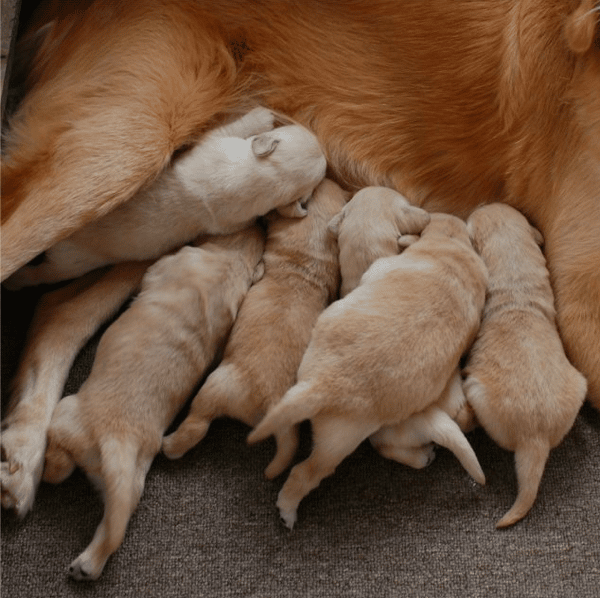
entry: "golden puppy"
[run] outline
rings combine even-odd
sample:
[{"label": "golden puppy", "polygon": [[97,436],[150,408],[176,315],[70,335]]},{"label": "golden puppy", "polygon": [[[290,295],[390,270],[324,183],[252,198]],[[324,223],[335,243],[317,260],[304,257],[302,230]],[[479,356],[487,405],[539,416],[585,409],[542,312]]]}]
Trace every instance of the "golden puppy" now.
[{"label": "golden puppy", "polygon": [[[297,371],[317,317],[337,295],[340,277],[336,243],[327,230],[327,224],[344,206],[347,196],[335,183],[326,179],[318,187],[308,205],[308,214],[303,220],[292,220],[274,216],[270,218],[264,256],[265,272],[263,278],[251,288],[242,305],[228,341],[221,364],[207,379],[192,403],[190,413],[178,430],[163,440],[163,452],[170,458],[178,458],[201,440],[206,433],[212,419],[221,416],[234,417],[254,427],[269,409],[295,383]],[[287,467],[297,448],[297,431],[296,427],[276,433],[277,454],[265,472],[268,479],[278,475]]]},{"label": "golden puppy", "polygon": [[497,524],[498,528],[510,526],[525,516],[534,503],[550,449],[558,445],[570,429],[585,398],[587,385],[585,379],[570,363],[566,357],[556,326],[554,300],[543,255],[538,245],[542,242],[541,236],[517,210],[503,204],[490,204],[475,211],[468,220],[468,227],[474,245],[486,264],[489,272],[489,288],[481,327],[464,369],[466,376],[464,384],[465,393],[478,421],[499,445],[514,452],[519,491],[514,505]]},{"label": "golden puppy", "polygon": [[201,234],[226,234],[244,229],[272,209],[279,208],[285,216],[303,217],[307,212],[302,205],[325,175],[326,162],[315,136],[302,126],[288,125],[273,129],[274,115],[266,108],[256,108],[233,122],[209,132],[190,151],[162,173],[154,183],[141,191],[129,201],[103,217],[89,224],[47,250],[40,264],[24,266],[5,282],[11,289],[74,278],[104,265],[132,260],[155,259],[193,240]]},{"label": "golden puppy", "polygon": [[399,240],[403,236],[403,243],[414,241],[413,235],[419,235],[430,220],[429,214],[423,209],[411,206],[405,198],[394,190],[383,187],[367,187],[356,193],[340,213],[330,222],[330,230],[338,239],[342,280],[340,292],[341,298],[358,286],[361,277],[375,260],[381,257],[388,257],[399,253]]},{"label": "golden puppy", "polygon": [[[470,244],[465,223],[454,216],[433,214],[420,239],[399,255],[377,260],[364,275],[360,286],[325,310],[318,319],[298,372],[298,381],[269,412],[247,439],[254,442],[283,431],[305,419],[311,419],[313,434],[313,451],[307,459],[293,468],[279,495],[277,503],[284,522],[291,528],[295,522],[298,503],[325,477],[332,474],[338,464],[364,440],[383,427],[399,424],[438,401],[448,391],[462,355],[468,348],[477,331],[484,302],[487,277],[485,266]],[[479,467],[475,478],[483,484],[484,477]]]},{"label": "golden puppy", "polygon": [[149,269],[143,280],[141,293],[131,306],[108,329],[100,341],[90,376],[76,395],[63,398],[55,409],[49,429],[44,480],[58,483],[70,475],[76,465],[82,467],[102,491],[105,507],[105,514],[90,545],[71,565],[70,574],[77,580],[93,580],[99,577],[109,556],[121,545],[129,519],[141,498],[146,474],[161,445],[164,432],[212,360],[232,325],[241,302],[252,282],[262,274],[263,235],[258,226],[226,237],[214,238],[196,247],[185,247],[176,254],[162,259]]}]

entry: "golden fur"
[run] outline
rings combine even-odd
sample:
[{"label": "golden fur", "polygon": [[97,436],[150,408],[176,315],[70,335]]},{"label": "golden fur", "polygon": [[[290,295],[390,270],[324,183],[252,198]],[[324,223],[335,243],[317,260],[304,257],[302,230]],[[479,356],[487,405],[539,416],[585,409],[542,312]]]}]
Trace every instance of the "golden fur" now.
[{"label": "golden fur", "polygon": [[589,380],[589,399],[600,408],[600,273],[597,267],[600,256],[600,63],[598,4],[593,0],[500,0],[493,2],[453,1],[407,2],[372,0],[364,2],[265,0],[261,1],[107,0],[57,20],[49,29],[34,60],[24,100],[11,125],[2,172],[2,279],[63,237],[130,198],[142,186],[157,176],[177,149],[192,141],[225,113],[254,98],[294,118],[318,134],[335,177],[356,188],[368,185],[389,185],[429,211],[448,211],[465,217],[480,202],[503,201],[523,211],[542,232],[557,304],[558,325],[569,356]]},{"label": "golden fur", "polygon": [[[242,305],[228,341],[221,364],[207,379],[192,403],[190,413],[175,433],[164,439],[163,450],[169,458],[179,457],[204,437],[212,419],[221,416],[234,417],[254,427],[271,406],[276,403],[295,382],[297,371],[317,317],[337,296],[340,279],[337,244],[327,231],[328,222],[343,208],[347,197],[333,181],[324,180],[307,205],[308,215],[301,220],[270,217],[264,256],[265,273],[262,279],[251,288]],[[277,454],[264,473],[270,478],[280,474],[289,464],[297,449],[297,428],[276,432]]]},{"label": "golden fur", "polygon": [[[286,429],[305,419],[310,419],[313,432],[313,449],[309,458],[293,468],[279,495],[277,504],[284,522],[290,527],[295,523],[298,503],[325,477],[332,474],[338,464],[364,440],[384,427],[399,424],[433,404],[449,391],[461,357],[476,336],[484,303],[487,278],[485,266],[472,247],[463,221],[451,215],[432,214],[430,223],[422,232],[420,240],[409,246],[402,254],[377,260],[362,277],[360,286],[325,310],[318,319],[298,371],[298,381],[268,413],[249,436],[249,442],[255,442]],[[483,475],[475,457],[477,479],[483,483]]]},{"label": "golden fur", "polygon": [[541,241],[539,234],[520,213],[505,204],[491,204],[475,210],[468,220],[469,233],[489,272],[488,293],[481,327],[465,368],[465,393],[478,421],[499,445],[514,452],[519,490],[515,504],[496,526],[503,527],[511,525],[526,515],[534,502],[550,450],[559,444],[570,429],[585,398],[587,387],[585,379],[567,360],[556,326],[554,300],[543,255],[538,245]]}]

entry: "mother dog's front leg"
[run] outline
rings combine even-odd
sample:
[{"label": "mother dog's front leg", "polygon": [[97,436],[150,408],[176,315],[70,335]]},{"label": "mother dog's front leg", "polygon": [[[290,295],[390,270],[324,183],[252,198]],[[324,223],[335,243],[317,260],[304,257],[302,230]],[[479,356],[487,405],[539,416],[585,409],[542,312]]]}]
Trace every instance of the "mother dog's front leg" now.
[{"label": "mother dog's front leg", "polygon": [[78,352],[104,321],[113,315],[138,286],[149,263],[142,262],[119,265],[104,273],[95,272],[43,297],[36,311],[29,335],[29,340],[14,383],[14,390],[8,414],[2,423],[2,462],[0,468],[1,497],[2,507],[14,509],[19,516],[24,516],[32,507],[36,490],[42,475],[47,432],[54,409],[60,398],[72,363]]},{"label": "mother dog's front leg", "polygon": [[236,101],[237,67],[229,47],[218,28],[195,2],[178,2],[169,4],[169,18],[165,20],[162,2],[116,0],[112,2],[95,2],[89,9],[53,26],[32,65],[35,81],[11,122],[2,168],[2,280],[40,253],[75,230],[118,206],[161,171],[176,150],[207,129],[213,118]]},{"label": "mother dog's front leg", "polygon": [[568,358],[572,363],[588,380],[588,400],[600,411],[600,170],[598,174],[596,181],[591,177],[579,176],[567,177],[563,186],[563,194],[557,202],[560,208],[550,226],[545,232],[545,249],[556,301],[558,326]]}]

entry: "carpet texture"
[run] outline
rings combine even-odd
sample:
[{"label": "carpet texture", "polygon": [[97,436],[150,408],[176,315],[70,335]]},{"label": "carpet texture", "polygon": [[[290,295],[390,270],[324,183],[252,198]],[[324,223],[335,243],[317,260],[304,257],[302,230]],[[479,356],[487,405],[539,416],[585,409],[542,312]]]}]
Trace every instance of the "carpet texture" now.
[{"label": "carpet texture", "polygon": [[[227,419],[214,422],[206,438],[180,461],[171,462],[159,455],[150,471],[142,500],[131,521],[122,547],[111,557],[100,580],[86,585],[68,579],[67,566],[88,544],[102,516],[102,502],[83,474],[78,471],[62,485],[41,484],[33,511],[20,521],[10,513],[2,512],[2,596],[14,598],[181,596],[265,598],[283,596],[316,597],[484,597],[597,598],[600,590],[600,415],[586,404],[566,440],[551,454],[536,503],[527,518],[509,530],[497,531],[493,525],[511,505],[516,493],[512,454],[498,448],[480,429],[468,435],[487,477],[487,486],[476,486],[450,452],[441,448],[430,467],[418,471],[380,457],[366,442],[340,465],[337,471],[301,503],[297,525],[291,532],[280,523],[274,502],[287,473],[271,482],[261,476],[275,449],[272,440],[251,448],[246,445],[247,426]],[[37,295],[36,291],[2,292],[2,396],[5,409],[9,385]],[[75,392],[87,374],[99,335],[78,356],[65,392]],[[304,425],[298,461],[310,451],[310,428]]]}]

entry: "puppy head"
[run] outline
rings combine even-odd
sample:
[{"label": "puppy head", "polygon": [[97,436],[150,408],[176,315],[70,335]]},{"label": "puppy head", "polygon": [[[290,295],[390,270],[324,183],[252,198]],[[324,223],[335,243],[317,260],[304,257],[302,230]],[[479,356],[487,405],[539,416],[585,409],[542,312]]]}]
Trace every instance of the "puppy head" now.
[{"label": "puppy head", "polygon": [[495,234],[499,233],[506,237],[510,234],[516,236],[520,239],[531,237],[537,246],[542,247],[544,242],[541,232],[530,224],[526,218],[517,210],[505,204],[493,203],[481,206],[472,212],[467,221],[467,230],[473,246],[477,252],[481,253],[486,244]]},{"label": "puppy head", "polygon": [[287,125],[258,135],[251,139],[252,151],[256,160],[256,175],[260,181],[260,191],[263,195],[268,193],[273,198],[274,208],[282,207],[281,214],[287,217],[302,217],[306,215],[305,205],[315,188],[325,177],[327,163],[317,139],[308,129],[299,125]]}]

